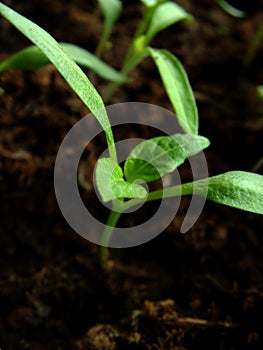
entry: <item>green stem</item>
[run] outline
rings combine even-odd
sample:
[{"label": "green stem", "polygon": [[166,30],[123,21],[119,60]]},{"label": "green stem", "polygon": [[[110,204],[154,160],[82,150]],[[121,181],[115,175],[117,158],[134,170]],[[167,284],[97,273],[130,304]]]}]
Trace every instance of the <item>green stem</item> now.
[{"label": "green stem", "polygon": [[144,34],[146,30],[150,20],[156,8],[156,5],[155,7],[145,8],[144,12],[143,17],[135,33],[133,41],[140,36]]},{"label": "green stem", "polygon": [[244,66],[247,67],[250,65],[254,58],[260,46],[263,39],[263,23],[259,28],[254,38],[251,43],[245,56],[244,62]]},{"label": "green stem", "polygon": [[114,229],[115,228],[122,213],[122,212],[119,208],[119,211],[115,211],[115,206],[113,201],[113,207],[107,220],[102,237],[100,252],[100,263],[102,268],[105,269],[107,268],[108,252],[108,245]]},{"label": "green stem", "polygon": [[[128,76],[131,71],[136,67],[147,54],[146,50],[145,45],[138,51],[136,48],[136,40],[141,36],[142,36],[145,31],[146,30],[152,15],[156,7],[151,8],[146,8],[142,19],[135,33],[132,41],[128,49],[124,59],[122,65],[121,73]],[[113,82],[108,85],[104,91],[103,96],[105,103],[108,103],[116,91],[123,83],[119,83]]]},{"label": "green stem", "polygon": [[[130,201],[124,202],[117,201],[113,203],[113,207],[106,224],[102,237],[100,256],[100,262],[103,269],[107,269],[108,249],[108,245],[113,231],[120,217],[124,211],[145,201],[142,199],[131,199]],[[195,181],[181,185],[173,186],[159,190],[154,191],[149,193],[146,201],[148,202],[165,198],[175,197],[176,196],[189,195],[193,194]]]},{"label": "green stem", "polygon": [[108,29],[104,27],[103,32],[97,47],[95,51],[95,54],[99,59],[102,55],[104,50],[105,50],[108,39],[111,33],[111,30],[106,30]]},{"label": "green stem", "polygon": [[[143,58],[147,56],[148,54],[147,48],[143,48],[140,52],[138,52],[132,56],[131,57],[125,64],[121,70],[120,72],[124,75],[128,76],[131,71],[141,62]],[[104,99],[105,103],[109,102],[116,91],[122,84],[122,83],[115,82],[111,82],[106,88],[102,94]]]},{"label": "green stem", "polygon": [[117,156],[117,154],[115,144],[114,138],[111,127],[110,129],[106,130],[105,131],[107,144],[108,144],[109,155],[111,159],[118,163]]},{"label": "green stem", "polygon": [[173,186],[159,190],[154,191],[149,193],[147,200],[147,202],[160,199],[167,198],[184,195],[188,195],[193,194],[194,182],[190,182],[192,183],[185,183],[187,184]]}]

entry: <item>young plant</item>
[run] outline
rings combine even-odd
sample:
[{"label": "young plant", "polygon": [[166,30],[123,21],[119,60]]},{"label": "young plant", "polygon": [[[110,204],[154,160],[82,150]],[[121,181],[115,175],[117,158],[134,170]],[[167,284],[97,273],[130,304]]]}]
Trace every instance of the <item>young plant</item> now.
[{"label": "young plant", "polygon": [[[99,6],[104,19],[103,33],[94,54],[84,49],[69,43],[59,43],[64,52],[79,65],[92,71],[101,77],[113,82],[105,87],[103,94],[104,101],[108,102],[119,86],[129,80],[128,76],[131,72],[145,57],[149,56],[148,45],[153,38],[160,32],[166,28],[182,20],[187,21],[191,20],[192,16],[186,12],[183,8],[171,1],[159,0],[144,0],[140,1],[144,4],[144,10],[142,18],[125,56],[120,73],[99,58],[103,53],[107,45],[108,40],[114,25],[120,16],[122,11],[122,4],[120,0],[98,0]],[[32,70],[37,69],[51,62],[45,52],[36,45],[24,49],[18,52],[5,61],[0,64],[0,72],[9,68],[15,69]]]},{"label": "young plant", "polygon": [[[165,88],[175,110],[180,124],[184,133],[167,136],[161,136],[143,141],[133,148],[125,161],[123,169],[119,167],[113,133],[102,98],[84,73],[55,40],[43,29],[0,2],[0,14],[8,20],[37,46],[54,65],[72,88],[97,119],[105,133],[109,149],[109,157],[99,159],[96,169],[96,184],[103,202],[112,201],[112,210],[109,216],[101,244],[108,247],[112,233],[122,213],[133,206],[142,203],[175,196],[198,194],[217,203],[259,214],[263,214],[263,176],[253,173],[241,171],[230,171],[219,175],[150,192],[145,189],[142,182],[150,182],[160,178],[167,174],[172,172],[188,158],[209,146],[209,139],[198,135],[198,114],[194,96],[185,71],[180,62],[169,51],[144,47],[143,51],[153,58],[158,68]],[[144,42],[148,42],[155,32],[151,29]],[[156,3],[156,1],[143,1],[147,3]]]}]

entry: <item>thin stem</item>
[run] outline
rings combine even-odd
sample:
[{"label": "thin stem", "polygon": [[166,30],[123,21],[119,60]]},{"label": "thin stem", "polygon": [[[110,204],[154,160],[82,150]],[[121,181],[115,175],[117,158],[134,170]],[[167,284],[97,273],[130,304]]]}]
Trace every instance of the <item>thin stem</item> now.
[{"label": "thin stem", "polygon": [[252,41],[245,56],[244,63],[245,67],[247,67],[250,65],[254,58],[260,46],[263,39],[263,23],[259,28]]},{"label": "thin stem", "polygon": [[95,51],[95,54],[99,59],[102,55],[104,50],[105,50],[107,43],[109,37],[111,33],[111,30],[107,30],[106,26],[105,28],[104,26],[103,32],[97,47]]},{"label": "thin stem", "polygon": [[109,134],[107,131],[105,131],[107,143],[108,145],[109,155],[111,159],[117,163],[118,163],[117,154],[114,139],[113,134],[111,129]]},{"label": "thin stem", "polygon": [[113,231],[116,226],[119,219],[122,213],[121,211],[114,211],[114,202],[113,204],[113,208],[107,220],[106,225],[104,231],[102,235],[101,247],[100,252],[100,262],[103,269],[107,269],[108,251],[108,245]]},{"label": "thin stem", "polygon": [[187,184],[173,186],[159,190],[154,191],[149,193],[147,200],[147,202],[160,199],[167,198],[184,195],[189,195],[193,193],[194,183],[195,182],[190,182],[192,183],[185,183]]},{"label": "thin stem", "polygon": [[[136,40],[141,36],[142,36],[146,29],[153,13],[155,11],[155,7],[151,8],[146,8],[144,12],[143,18],[138,26],[131,43],[128,49],[122,64],[122,68],[120,72],[124,75],[128,76],[131,71],[138,65],[143,58],[147,55],[145,45],[138,50],[136,50]],[[122,84],[122,83],[113,82],[108,85],[104,91],[103,96],[105,102],[108,103],[116,91]]]},{"label": "thin stem", "polygon": [[[120,72],[124,75],[128,76],[131,71],[142,61],[142,59],[148,55],[148,52],[146,48],[144,48],[139,52],[138,52],[132,56],[130,58],[123,67]],[[122,83],[115,82],[111,82],[106,88],[103,93],[103,98],[106,104],[107,103],[108,103],[116,91],[122,84]]]},{"label": "thin stem", "polygon": [[[144,203],[144,199],[132,199],[126,202],[119,201],[113,202],[112,210],[108,218],[102,237],[100,256],[100,262],[103,269],[107,269],[108,249],[108,245],[113,231],[120,217],[124,211],[138,204]],[[176,196],[189,195],[193,194],[195,182],[191,182],[181,185],[173,186],[159,190],[154,191],[149,193],[146,201],[148,202],[165,198],[175,197]]]},{"label": "thin stem", "polygon": [[143,17],[135,33],[134,38],[135,39],[142,35],[143,35],[146,30],[153,13],[155,11],[156,7],[151,7],[149,8],[145,8],[144,12]]}]

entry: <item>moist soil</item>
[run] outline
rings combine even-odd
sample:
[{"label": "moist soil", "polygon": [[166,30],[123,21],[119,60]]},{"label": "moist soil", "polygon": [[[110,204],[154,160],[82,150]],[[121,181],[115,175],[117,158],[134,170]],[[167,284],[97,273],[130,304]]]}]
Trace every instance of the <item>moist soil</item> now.
[{"label": "moist soil", "polygon": [[[109,249],[108,268],[102,269],[99,261],[100,247],[84,239],[69,227],[59,209],[54,193],[53,172],[56,155],[63,138],[73,125],[89,112],[53,67],[49,65],[34,72],[9,70],[0,74],[0,85],[4,92],[0,97],[0,191],[1,195],[0,258],[0,349],[91,350],[253,349],[263,349],[263,221],[261,216],[226,207],[207,201],[200,217],[191,229],[185,234],[180,233],[180,224],[187,208],[186,200],[167,229],[154,239],[140,246],[126,249]],[[181,60],[189,76],[197,101],[200,117],[200,133],[212,141],[206,153],[210,176],[232,170],[254,171],[262,174],[262,149],[263,103],[257,95],[256,86],[263,83],[263,46],[261,45],[248,65],[244,64],[248,49],[263,20],[263,6],[253,8],[246,18],[238,19],[227,14],[213,1],[177,1],[194,16],[194,21],[175,25],[157,36],[151,45],[168,49]],[[71,42],[94,52],[102,28],[100,15],[95,1],[10,1],[6,3],[50,32],[57,40]],[[110,103],[134,101],[151,103],[172,110],[153,63],[147,59],[132,73],[132,81],[117,91]],[[103,56],[107,62],[119,69],[130,39],[142,12],[141,3],[124,1],[124,13],[113,32],[110,45]],[[105,144],[103,134],[88,145],[80,165],[80,190],[87,206],[101,220],[105,222],[106,213],[96,198],[92,181],[93,167]],[[0,22],[1,60],[30,44],[15,28],[1,17]],[[115,130],[116,140],[133,136],[147,139],[152,134],[146,126],[132,131]],[[107,83],[91,74],[91,78],[99,91],[103,91]],[[137,221],[136,213],[123,219],[123,225],[132,226]],[[145,220],[157,206],[150,206],[138,214],[140,221],[145,214]],[[187,167],[181,174],[187,179]]]}]

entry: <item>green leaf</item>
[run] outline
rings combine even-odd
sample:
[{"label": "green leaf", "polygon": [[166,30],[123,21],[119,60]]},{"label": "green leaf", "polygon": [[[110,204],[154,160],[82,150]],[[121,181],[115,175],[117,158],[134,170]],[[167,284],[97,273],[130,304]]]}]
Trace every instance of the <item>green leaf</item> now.
[{"label": "green leaf", "polygon": [[255,173],[240,171],[232,171],[206,179],[199,180],[194,183],[195,189],[195,194],[201,195],[208,186],[207,198],[215,202],[247,211],[260,214],[263,214],[263,176]]},{"label": "green leaf", "polygon": [[100,95],[84,73],[79,67],[64,51],[54,38],[44,30],[34,23],[0,2],[0,14],[8,20],[40,49],[54,65],[58,70],[67,82],[86,105],[99,121],[106,134],[109,145],[113,145],[114,141],[109,120],[107,114],[104,104]]},{"label": "green leaf", "polygon": [[209,146],[209,140],[205,137],[189,134],[176,134],[172,136],[162,136],[153,138],[142,142],[135,146],[127,158],[124,167],[125,178],[130,182],[141,179],[146,182],[157,180],[164,175],[173,171],[179,166],[188,158],[198,153],[202,150]]},{"label": "green leaf", "polygon": [[34,46],[30,46],[16,53],[10,57],[6,60],[0,63],[0,71],[7,69],[33,70],[39,69],[40,68],[46,65],[50,62],[46,55],[43,54],[43,53],[38,47]]},{"label": "green leaf", "polygon": [[227,1],[223,0],[216,0],[217,2],[224,10],[226,12],[234,17],[240,18],[244,18],[246,15],[246,13],[245,12],[238,9],[229,4]]},{"label": "green leaf", "polygon": [[96,168],[96,182],[98,190],[104,202],[117,199],[130,198],[137,198],[141,199],[146,197],[147,192],[143,186],[125,181],[124,181],[123,177],[123,173],[121,167],[115,162],[110,158],[102,158],[98,160]]},{"label": "green leaf", "polygon": [[111,29],[114,24],[118,19],[122,11],[123,5],[122,7],[122,2],[118,0],[98,0],[101,11],[105,19],[105,24],[104,22],[105,27],[105,31],[107,32],[111,31]]},{"label": "green leaf", "polygon": [[173,2],[169,1],[159,5],[156,9],[150,21],[149,26],[146,33],[146,43],[149,43],[159,32],[172,25],[182,20],[190,21],[193,17],[185,11],[182,7]]},{"label": "green leaf", "polygon": [[148,7],[152,7],[157,6],[160,2],[164,2],[164,0],[141,0],[141,1],[144,5],[144,6]]},{"label": "green leaf", "polygon": [[72,44],[66,43],[60,43],[65,52],[77,63],[82,66],[90,69],[103,78],[116,82],[122,83],[127,82],[128,78],[114,69],[103,61],[95,56],[95,55],[84,49]]},{"label": "green leaf", "polygon": [[193,92],[186,73],[182,65],[176,57],[166,50],[149,48],[149,52],[154,61],[157,66],[163,82],[166,91],[177,116],[180,125],[185,132],[189,133],[198,134],[198,112]]},{"label": "green leaf", "polygon": [[[66,54],[73,60],[81,66],[85,67],[90,69],[103,78],[116,82],[120,82],[121,83],[127,81],[127,77],[120,73],[88,51],[75,45],[68,43],[60,43],[60,45],[63,49]],[[46,55],[36,46],[30,46],[16,53],[6,60],[0,63],[0,71],[7,69],[34,70],[38,69],[46,65],[50,62]]]}]

